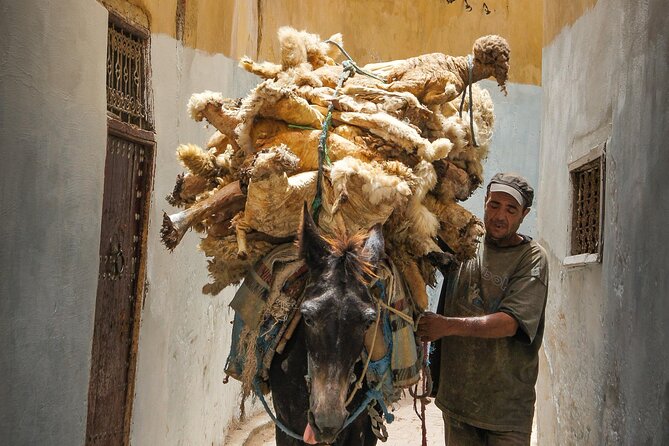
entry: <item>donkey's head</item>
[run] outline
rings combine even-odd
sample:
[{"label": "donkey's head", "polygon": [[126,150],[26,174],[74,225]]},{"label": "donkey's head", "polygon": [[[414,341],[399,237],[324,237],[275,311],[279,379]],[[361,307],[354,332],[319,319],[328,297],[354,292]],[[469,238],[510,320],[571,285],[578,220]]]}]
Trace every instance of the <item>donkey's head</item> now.
[{"label": "donkey's head", "polygon": [[311,387],[310,398],[309,423],[318,442],[333,443],[347,418],[346,402],[353,375],[353,366],[363,350],[365,332],[377,318],[376,307],[368,290],[368,285],[376,267],[384,252],[384,241],[380,226],[376,226],[367,234],[339,237],[332,239],[321,236],[305,205],[299,239],[300,252],[309,268],[310,277],[303,302],[300,309],[305,328]]}]

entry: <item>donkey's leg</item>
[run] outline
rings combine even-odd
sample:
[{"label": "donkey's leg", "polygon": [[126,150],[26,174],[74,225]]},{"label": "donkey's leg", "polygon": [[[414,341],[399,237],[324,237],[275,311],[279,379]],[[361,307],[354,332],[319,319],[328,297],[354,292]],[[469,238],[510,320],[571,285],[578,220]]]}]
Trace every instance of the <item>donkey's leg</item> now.
[{"label": "donkey's leg", "polygon": [[366,412],[364,412],[355,419],[339,436],[335,445],[338,446],[375,446],[377,443],[377,438],[372,431],[370,419]]},{"label": "donkey's leg", "polygon": [[305,446],[305,443],[299,440],[293,438],[284,433],[277,425],[275,431],[275,438],[276,446]]},{"label": "donkey's leg", "polygon": [[[304,332],[300,324],[282,354],[277,354],[273,359],[269,374],[273,403],[277,418],[294,433],[301,436],[304,432],[307,424],[307,415],[309,403],[309,394],[305,379],[307,372],[306,349],[304,342]],[[303,442],[293,438],[285,433],[277,426],[276,431],[276,446],[304,446]]]}]

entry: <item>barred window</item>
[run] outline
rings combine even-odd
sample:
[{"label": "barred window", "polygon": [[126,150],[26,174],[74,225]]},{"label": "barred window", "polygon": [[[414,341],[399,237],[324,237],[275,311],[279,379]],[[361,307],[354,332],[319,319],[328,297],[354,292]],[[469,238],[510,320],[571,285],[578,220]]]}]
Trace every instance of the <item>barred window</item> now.
[{"label": "barred window", "polygon": [[148,36],[134,29],[110,15],[108,30],[107,63],[107,110],[114,118],[144,130],[153,130],[153,121],[149,102],[148,67],[148,57],[149,41]]},{"label": "barred window", "polygon": [[595,254],[600,261],[602,245],[602,232],[605,166],[604,148],[600,148],[590,155],[570,166],[570,173],[573,190],[572,209],[571,244],[571,255]]}]

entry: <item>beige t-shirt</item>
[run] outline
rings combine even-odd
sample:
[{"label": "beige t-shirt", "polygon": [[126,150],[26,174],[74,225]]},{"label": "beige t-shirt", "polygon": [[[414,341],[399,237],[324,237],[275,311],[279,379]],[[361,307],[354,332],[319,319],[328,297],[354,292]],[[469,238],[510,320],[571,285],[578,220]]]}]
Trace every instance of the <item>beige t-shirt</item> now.
[{"label": "beige t-shirt", "polygon": [[439,386],[436,402],[437,406],[448,415],[462,422],[489,430],[531,432],[535,398],[535,387],[538,371],[538,351],[542,340],[544,325],[544,312],[547,294],[548,270],[545,251],[539,244],[527,238],[522,244],[513,247],[499,248],[483,242],[475,258],[462,264],[460,268],[446,277],[442,291],[444,302],[444,315],[460,317],[479,316],[500,312],[508,313],[518,321],[519,328],[515,336],[497,339],[488,339],[451,336],[442,338]]}]

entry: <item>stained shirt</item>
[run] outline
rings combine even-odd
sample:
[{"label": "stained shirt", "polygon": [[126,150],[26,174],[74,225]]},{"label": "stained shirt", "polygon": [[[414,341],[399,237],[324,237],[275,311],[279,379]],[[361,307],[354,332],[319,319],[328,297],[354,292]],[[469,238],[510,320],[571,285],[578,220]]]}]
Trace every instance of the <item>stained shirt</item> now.
[{"label": "stained shirt", "polygon": [[538,353],[544,332],[544,313],[547,295],[548,271],[545,251],[539,244],[525,236],[524,242],[517,246],[500,248],[488,243],[481,243],[475,258],[462,264],[460,268],[445,277],[441,298],[445,299],[443,315],[458,317],[482,316],[498,312],[507,313],[518,322],[519,328],[514,336],[496,339],[450,336],[442,338],[439,386],[436,401],[437,406],[448,415],[462,422],[488,430],[531,432],[535,400],[535,385],[538,373]]}]

